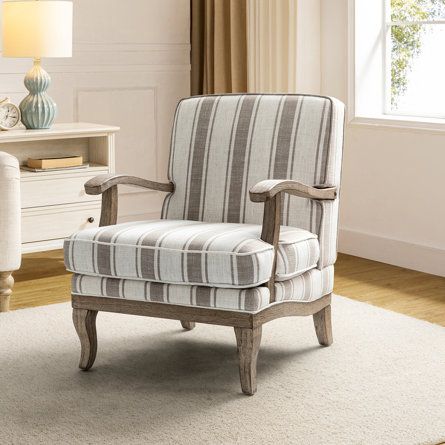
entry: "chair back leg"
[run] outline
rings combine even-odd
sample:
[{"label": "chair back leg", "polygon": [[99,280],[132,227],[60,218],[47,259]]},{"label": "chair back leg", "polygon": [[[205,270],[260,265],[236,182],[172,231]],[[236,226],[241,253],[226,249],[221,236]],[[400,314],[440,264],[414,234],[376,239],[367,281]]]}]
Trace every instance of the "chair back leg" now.
[{"label": "chair back leg", "polygon": [[192,330],[195,326],[195,322],[185,321],[181,320],[181,324],[184,329],[188,330]]},{"label": "chair back leg", "polygon": [[262,327],[260,326],[252,329],[250,328],[242,328],[236,327],[234,328],[236,337],[239,361],[239,369],[242,392],[248,395],[253,395],[257,389],[256,374],[257,376],[257,359],[261,341]]}]

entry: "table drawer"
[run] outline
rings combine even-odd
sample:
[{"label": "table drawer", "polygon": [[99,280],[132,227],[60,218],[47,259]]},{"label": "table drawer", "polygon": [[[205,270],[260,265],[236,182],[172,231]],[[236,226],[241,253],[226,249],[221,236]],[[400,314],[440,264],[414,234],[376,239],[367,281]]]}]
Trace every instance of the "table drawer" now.
[{"label": "table drawer", "polygon": [[50,177],[46,176],[38,179],[22,179],[21,184],[21,205],[22,209],[30,208],[83,202],[96,201],[100,200],[100,195],[86,195],[84,188],[84,184],[90,179],[97,175],[93,175],[64,177]]},{"label": "table drawer", "polygon": [[[100,215],[100,203],[89,203],[82,205],[68,205],[29,209],[22,212],[22,243],[26,243],[64,238],[77,231],[92,227],[98,226]],[[88,222],[91,217],[93,222]]]}]

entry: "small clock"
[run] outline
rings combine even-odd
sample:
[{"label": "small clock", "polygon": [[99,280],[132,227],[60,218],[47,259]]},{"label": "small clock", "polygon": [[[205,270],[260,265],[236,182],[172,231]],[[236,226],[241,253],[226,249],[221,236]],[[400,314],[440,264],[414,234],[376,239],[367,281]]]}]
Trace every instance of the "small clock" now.
[{"label": "small clock", "polygon": [[20,122],[21,118],[20,109],[9,101],[9,98],[0,101],[0,130],[9,130],[13,128]]}]

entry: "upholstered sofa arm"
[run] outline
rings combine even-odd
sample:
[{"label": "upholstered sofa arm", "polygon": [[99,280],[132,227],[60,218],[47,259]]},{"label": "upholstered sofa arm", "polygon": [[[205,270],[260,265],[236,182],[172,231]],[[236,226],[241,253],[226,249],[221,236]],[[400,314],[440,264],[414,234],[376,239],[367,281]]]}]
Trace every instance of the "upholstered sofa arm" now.
[{"label": "upholstered sofa arm", "polygon": [[254,202],[264,202],[272,198],[279,193],[287,193],[296,196],[318,200],[334,200],[337,196],[337,187],[320,188],[306,185],[297,181],[280,179],[271,179],[269,180],[264,180],[253,186],[250,190],[250,199]]},{"label": "upholstered sofa arm", "polygon": [[12,272],[20,268],[21,260],[21,211],[20,188],[20,173],[19,162],[15,157],[7,153],[0,151],[0,260],[0,312],[6,312],[9,308],[9,302],[14,282]]},{"label": "upholstered sofa arm", "polygon": [[174,184],[170,182],[168,183],[161,183],[152,181],[137,177],[125,175],[107,174],[99,175],[89,180],[84,186],[87,194],[94,195],[101,194],[112,187],[119,185],[129,185],[141,187],[159,191],[170,192],[174,192]]},{"label": "upholstered sofa arm", "polygon": [[142,187],[157,191],[169,192],[173,192],[175,187],[173,183],[162,183],[151,181],[133,176],[123,175],[106,174],[97,176],[91,179],[84,185],[86,193],[92,195],[102,194],[102,204],[100,222],[100,226],[114,225],[117,221],[118,205],[118,193],[117,189],[118,185],[129,185]]}]

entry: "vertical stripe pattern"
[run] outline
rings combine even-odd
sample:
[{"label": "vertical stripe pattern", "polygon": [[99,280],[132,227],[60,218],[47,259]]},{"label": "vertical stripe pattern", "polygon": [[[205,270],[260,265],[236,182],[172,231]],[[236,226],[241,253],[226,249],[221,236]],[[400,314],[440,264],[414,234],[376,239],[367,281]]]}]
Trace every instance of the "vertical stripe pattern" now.
[{"label": "vertical stripe pattern", "polygon": [[[325,97],[298,95],[225,95],[196,97],[183,100],[178,107],[175,119],[169,167],[170,179],[176,183],[176,192],[167,198],[163,208],[162,217],[168,219],[185,219],[201,221],[262,224],[263,205],[248,200],[248,190],[259,181],[266,179],[294,179],[309,185],[339,186],[343,139],[344,106],[337,100]],[[301,198],[286,196],[283,207],[283,224],[311,231],[319,236],[322,250],[318,267],[323,267],[333,263],[336,257],[336,236],[338,205],[312,202]]]},{"label": "vertical stripe pattern", "polygon": [[[260,239],[261,226],[246,224],[212,223],[184,220],[155,220],[149,221],[127,223],[101,228],[92,228],[80,232],[65,240],[65,263],[68,270],[81,274],[134,279],[165,283],[179,284],[183,283],[217,287],[247,288],[259,285],[269,280],[274,256],[273,247]],[[316,236],[304,230],[290,227],[282,227],[279,244],[276,275],[278,280],[286,280],[303,273],[307,270],[315,267],[319,257],[319,244]]]},{"label": "vertical stripe pattern", "polygon": [[[268,288],[264,286],[248,289],[214,288],[198,286],[168,284],[117,278],[103,278],[94,276],[80,275],[75,274],[72,278],[72,294],[116,298],[132,300],[148,301],[181,305],[205,307],[226,310],[236,310],[250,312],[256,312],[268,306],[270,294]],[[334,271],[331,265],[322,270],[314,269],[290,280],[276,283],[276,301],[303,301],[310,302],[333,291]]]}]

